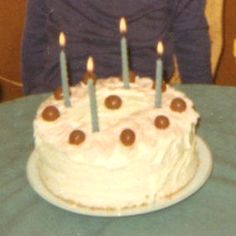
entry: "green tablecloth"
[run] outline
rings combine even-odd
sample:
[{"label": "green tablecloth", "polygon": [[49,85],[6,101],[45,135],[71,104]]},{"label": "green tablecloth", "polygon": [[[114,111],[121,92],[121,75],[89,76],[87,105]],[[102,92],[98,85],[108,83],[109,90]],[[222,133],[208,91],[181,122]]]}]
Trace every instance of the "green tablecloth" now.
[{"label": "green tablecloth", "polygon": [[50,204],[37,195],[30,186],[26,177],[26,166],[29,155],[33,149],[32,128],[32,122],[37,108],[40,103],[47,95],[32,96],[1,104],[0,109],[0,223],[0,236],[43,236],[65,236],[138,236],[149,236],[153,235],[164,236],[174,235],[185,236],[231,236],[236,235],[236,112],[236,88],[204,85],[182,85],[178,87],[194,100],[196,108],[201,116],[201,122],[197,134],[205,140],[212,152],[214,160],[214,167],[212,175],[206,184],[196,193],[184,201],[163,210],[143,215],[115,218],[109,218],[86,216],[65,211]]}]

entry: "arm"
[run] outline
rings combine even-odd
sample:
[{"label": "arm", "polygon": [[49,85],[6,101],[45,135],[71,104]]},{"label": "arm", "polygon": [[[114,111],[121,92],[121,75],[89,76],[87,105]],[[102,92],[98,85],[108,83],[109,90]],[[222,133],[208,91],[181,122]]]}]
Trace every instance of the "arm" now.
[{"label": "arm", "polygon": [[208,26],[205,17],[205,0],[175,0],[175,10],[173,27],[174,39],[175,52],[179,69],[181,80],[185,83],[211,83],[212,81],[210,61],[210,42],[208,34]]},{"label": "arm", "polygon": [[222,21],[223,14],[223,10],[224,0],[215,0],[211,1],[207,1],[206,8],[206,18],[207,18],[210,29],[209,28],[209,33],[211,40],[211,62],[212,74],[215,74],[216,69],[218,64],[219,58],[221,54],[223,45],[223,19]]},{"label": "arm", "polygon": [[22,77],[24,88],[25,94],[35,93],[39,92],[43,92],[43,87],[40,86],[40,81],[43,79],[39,77],[42,75],[45,62],[45,58],[47,46],[46,21],[47,11],[46,4],[44,0],[28,0],[27,5],[27,12],[23,37],[22,46]]}]

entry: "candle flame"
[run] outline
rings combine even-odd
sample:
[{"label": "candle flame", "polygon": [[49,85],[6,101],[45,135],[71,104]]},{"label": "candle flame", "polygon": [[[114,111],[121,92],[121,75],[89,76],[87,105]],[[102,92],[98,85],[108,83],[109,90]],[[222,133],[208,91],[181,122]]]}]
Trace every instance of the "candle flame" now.
[{"label": "candle flame", "polygon": [[94,62],[92,57],[90,56],[87,61],[87,71],[89,72],[93,72],[94,68]]},{"label": "candle flame", "polygon": [[59,36],[59,43],[61,47],[64,47],[66,43],[66,40],[65,35],[62,31]]},{"label": "candle flame", "polygon": [[127,31],[127,26],[126,21],[124,17],[121,17],[120,22],[120,32],[122,33],[126,33]]},{"label": "candle flame", "polygon": [[164,51],[164,47],[162,42],[160,40],[157,44],[157,53],[160,55],[162,55]]}]

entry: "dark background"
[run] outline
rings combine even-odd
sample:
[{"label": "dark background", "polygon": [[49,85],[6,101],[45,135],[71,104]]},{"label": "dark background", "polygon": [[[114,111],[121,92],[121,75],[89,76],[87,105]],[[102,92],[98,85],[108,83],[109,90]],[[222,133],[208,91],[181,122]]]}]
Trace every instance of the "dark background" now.
[{"label": "dark background", "polygon": [[[20,78],[20,53],[21,35],[24,21],[25,7],[26,0],[9,0],[5,1],[0,1],[0,102],[13,99],[22,96],[22,90]],[[224,14],[223,18],[224,34],[223,32],[224,44],[223,50],[217,70],[215,80],[216,84],[225,85],[236,86],[236,58],[233,57],[233,42],[236,37],[236,0],[226,0],[224,6]]]}]

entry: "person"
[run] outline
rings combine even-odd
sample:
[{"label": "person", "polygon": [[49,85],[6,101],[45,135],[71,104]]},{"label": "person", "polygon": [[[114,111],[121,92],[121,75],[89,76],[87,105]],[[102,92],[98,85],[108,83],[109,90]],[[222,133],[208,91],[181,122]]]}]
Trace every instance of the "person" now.
[{"label": "person", "polygon": [[51,91],[60,86],[60,70],[59,57],[60,47],[58,41],[60,31],[65,33],[67,43],[65,49],[68,65],[70,84],[74,85],[80,81],[85,70],[88,56],[94,56],[97,77],[105,77],[121,74],[120,41],[119,20],[122,15],[126,18],[128,28],[127,37],[129,48],[129,64],[131,69],[141,76],[155,77],[156,45],[158,40],[162,40],[165,50],[163,57],[165,79],[169,79],[173,73],[173,55],[176,55],[181,78],[184,83],[212,83],[210,63],[210,44],[208,32],[208,25],[204,14],[205,0],[90,0],[28,0],[27,10],[22,47],[22,77],[25,94],[31,94]]}]

